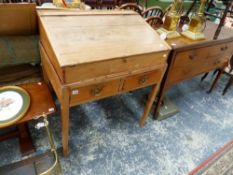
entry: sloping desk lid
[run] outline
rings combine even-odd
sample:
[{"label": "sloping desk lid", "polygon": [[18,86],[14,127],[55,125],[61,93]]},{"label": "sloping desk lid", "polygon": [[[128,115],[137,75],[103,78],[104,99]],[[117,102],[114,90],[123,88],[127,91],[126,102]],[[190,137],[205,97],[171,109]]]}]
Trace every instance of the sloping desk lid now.
[{"label": "sloping desk lid", "polygon": [[60,66],[62,67],[94,62],[136,55],[165,51],[170,50],[170,48],[166,42],[162,41],[157,33],[147,24],[143,18],[136,13],[131,11],[76,11],[68,10],[70,11],[60,10],[38,10],[38,14],[42,25],[47,35],[49,41],[54,51]]}]

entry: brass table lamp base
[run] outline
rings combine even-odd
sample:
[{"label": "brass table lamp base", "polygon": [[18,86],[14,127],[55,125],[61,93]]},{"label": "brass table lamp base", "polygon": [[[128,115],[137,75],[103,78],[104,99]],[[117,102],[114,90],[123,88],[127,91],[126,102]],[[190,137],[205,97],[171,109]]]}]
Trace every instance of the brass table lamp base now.
[{"label": "brass table lamp base", "polygon": [[195,32],[195,33],[188,30],[181,33],[181,34],[190,39],[195,40],[200,40],[205,39],[205,35],[201,32]]},{"label": "brass table lamp base", "polygon": [[160,121],[166,119],[175,115],[180,112],[179,111],[179,110],[177,106],[169,99],[167,95],[166,94],[163,100],[163,105],[161,107],[159,112],[156,117],[158,121],[159,120]]},{"label": "brass table lamp base", "polygon": [[180,37],[181,36],[180,33],[179,33],[176,31],[169,31],[163,28],[159,28],[161,29],[156,30],[159,35],[163,34],[163,32],[166,36],[166,38],[170,39]]}]

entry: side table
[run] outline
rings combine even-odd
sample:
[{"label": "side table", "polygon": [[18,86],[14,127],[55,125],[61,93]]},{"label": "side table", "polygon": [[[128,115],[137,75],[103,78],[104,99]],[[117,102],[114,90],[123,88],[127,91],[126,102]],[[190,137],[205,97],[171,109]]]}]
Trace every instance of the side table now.
[{"label": "side table", "polygon": [[18,86],[21,87],[27,91],[30,96],[30,106],[24,117],[15,123],[14,124],[14,126],[17,126],[17,131],[14,131],[2,136],[0,136],[0,141],[8,139],[14,137],[19,137],[20,147],[21,152],[23,156],[24,156],[33,152],[34,151],[34,147],[31,140],[29,135],[29,131],[27,126],[27,122],[31,120],[35,119],[41,116],[42,114],[49,115],[55,112],[56,110],[54,102],[48,87],[45,83],[41,82],[36,82],[38,83],[30,83]]}]

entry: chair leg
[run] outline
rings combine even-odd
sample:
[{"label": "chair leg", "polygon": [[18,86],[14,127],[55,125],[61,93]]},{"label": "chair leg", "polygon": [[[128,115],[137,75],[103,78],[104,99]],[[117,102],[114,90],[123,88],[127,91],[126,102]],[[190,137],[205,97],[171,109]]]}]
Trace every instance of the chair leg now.
[{"label": "chair leg", "polygon": [[224,94],[226,93],[228,89],[231,85],[233,82],[233,76],[231,76],[228,82],[223,91],[222,95],[226,95]]},{"label": "chair leg", "polygon": [[208,90],[207,93],[211,93],[212,91],[215,87],[223,72],[223,70],[219,70],[217,75],[213,83],[212,84],[210,90],[209,88],[209,92]]},{"label": "chair leg", "polygon": [[209,73],[206,73],[202,76],[201,81],[201,82],[207,77]]},{"label": "chair leg", "polygon": [[213,72],[213,76],[220,70],[218,69],[217,69]]}]

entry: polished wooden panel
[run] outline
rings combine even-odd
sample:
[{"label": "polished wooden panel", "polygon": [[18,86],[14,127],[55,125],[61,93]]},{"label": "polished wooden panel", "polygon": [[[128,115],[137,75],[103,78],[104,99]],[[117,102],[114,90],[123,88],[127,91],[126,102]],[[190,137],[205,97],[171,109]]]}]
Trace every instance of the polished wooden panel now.
[{"label": "polished wooden panel", "polygon": [[217,25],[209,21],[208,20],[204,32],[206,39],[202,40],[198,40],[194,41],[183,36],[175,39],[169,39],[165,41],[171,46],[173,50],[169,56],[168,61],[168,68],[162,81],[161,86],[159,93],[156,107],[154,113],[155,119],[162,103],[163,96],[167,90],[176,84],[184,80],[186,80],[198,75],[217,69],[222,69],[226,65],[233,54],[233,30],[225,28],[223,28],[217,40],[213,39]]},{"label": "polished wooden panel", "polygon": [[19,85],[19,86],[27,91],[30,97],[30,105],[28,110],[22,119],[21,119],[15,123],[15,125],[29,121],[35,119],[43,114],[47,114],[48,115],[54,113],[56,110],[56,108],[52,97],[47,85],[43,82],[37,82],[35,83],[31,83]]},{"label": "polished wooden panel", "polygon": [[24,84],[20,86],[28,92],[30,96],[30,100],[31,100],[29,109],[23,118],[16,123],[16,124],[26,122],[30,120],[35,119],[39,116],[41,116],[43,113],[48,115],[54,113],[56,109],[55,106],[53,99],[47,85],[46,84],[42,82],[40,82],[36,83]]},{"label": "polished wooden panel", "polygon": [[166,89],[173,85],[180,81],[186,80],[202,73],[203,73],[219,68],[223,67],[229,60],[229,59],[233,53],[232,49],[230,48],[233,48],[232,42],[228,42],[228,43],[219,44],[201,47],[199,48],[195,48],[178,52],[176,54],[172,64],[172,74],[167,81]]},{"label": "polished wooden panel", "polygon": [[17,131],[12,134],[8,134],[8,136],[4,137],[5,136],[1,136],[0,140],[6,139],[11,137],[13,136],[17,136],[19,137],[20,145],[21,152],[23,156],[27,155],[33,152],[35,149],[31,141],[27,125],[26,125],[28,121],[35,119],[44,114],[48,115],[54,113],[56,110],[56,108],[52,97],[48,87],[44,82],[38,82],[34,83],[31,83],[19,85],[28,92],[30,96],[30,106],[24,117],[15,123],[16,126],[17,124]]}]

